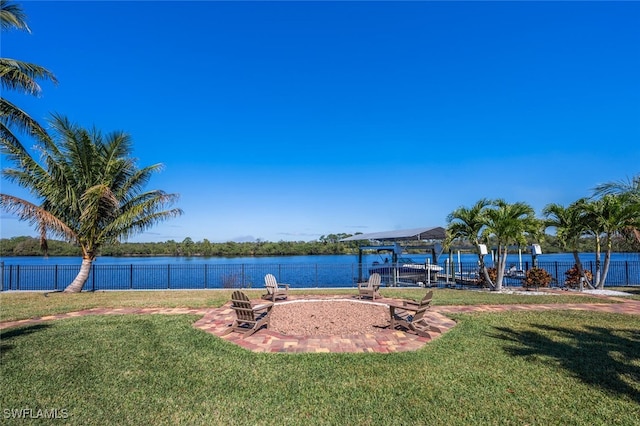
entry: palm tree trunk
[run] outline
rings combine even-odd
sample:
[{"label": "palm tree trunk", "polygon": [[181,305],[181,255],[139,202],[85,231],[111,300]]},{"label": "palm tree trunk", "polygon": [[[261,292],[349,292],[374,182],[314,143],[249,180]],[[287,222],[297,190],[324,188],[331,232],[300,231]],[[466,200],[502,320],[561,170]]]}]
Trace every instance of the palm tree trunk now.
[{"label": "palm tree trunk", "polygon": [[479,262],[480,273],[484,276],[485,282],[489,284],[490,288],[493,289],[495,288],[495,284],[492,282],[486,267],[484,260],[484,255],[480,254],[478,255],[479,259],[478,264]]},{"label": "palm tree trunk", "polygon": [[609,234],[607,237],[607,248],[605,254],[604,264],[602,274],[600,280],[598,284],[598,288],[603,289],[605,283],[609,268],[612,249],[612,242],[611,237]]},{"label": "palm tree trunk", "polygon": [[506,247],[502,250],[501,245],[498,248],[498,254],[497,275],[495,285],[493,289],[496,291],[501,291],[503,282],[504,274],[506,268],[507,254],[508,252]]},{"label": "palm tree trunk", "polygon": [[596,268],[595,272],[594,281],[596,287],[598,288],[600,287],[601,267],[601,244],[600,237],[599,235],[595,235],[596,248],[595,259]]},{"label": "palm tree trunk", "polygon": [[73,281],[65,288],[64,293],[78,293],[82,291],[84,285],[88,279],[93,260],[89,258],[83,258],[79,273],[77,275]]},{"label": "palm tree trunk", "polygon": [[592,284],[585,275],[581,261],[579,257],[579,254],[577,250],[574,250],[573,253],[575,263],[580,277],[582,278],[589,288],[594,289],[594,287]]}]

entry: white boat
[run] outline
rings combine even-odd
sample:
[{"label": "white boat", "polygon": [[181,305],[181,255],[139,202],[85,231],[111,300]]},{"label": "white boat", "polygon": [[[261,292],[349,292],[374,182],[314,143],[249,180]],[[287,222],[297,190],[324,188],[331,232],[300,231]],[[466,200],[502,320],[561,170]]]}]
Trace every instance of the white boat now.
[{"label": "white boat", "polygon": [[[421,282],[423,283],[429,281],[434,283],[437,279],[437,274],[444,269],[436,264],[418,263],[409,258],[399,258],[396,263],[385,261],[384,263],[374,262],[369,269],[369,273],[379,273],[388,282],[409,281],[413,283]],[[431,275],[427,278],[427,272]],[[395,280],[391,279],[395,276]]]}]

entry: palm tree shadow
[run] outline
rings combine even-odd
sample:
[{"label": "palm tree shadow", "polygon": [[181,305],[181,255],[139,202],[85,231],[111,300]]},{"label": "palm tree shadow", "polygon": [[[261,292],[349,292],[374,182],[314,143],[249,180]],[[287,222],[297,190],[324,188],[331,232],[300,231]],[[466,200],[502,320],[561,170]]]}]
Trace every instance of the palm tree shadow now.
[{"label": "palm tree shadow", "polygon": [[627,396],[640,404],[640,330],[611,329],[600,327],[588,327],[584,330],[530,324],[531,328],[544,331],[528,330],[524,331],[503,327],[495,327],[500,332],[492,336],[513,343],[504,347],[506,352],[514,356],[534,358],[540,356],[551,358],[577,378],[591,386],[598,387],[606,391]]},{"label": "palm tree shadow", "polygon": [[0,330],[0,358],[7,352],[15,347],[11,343],[12,340],[18,337],[34,333],[35,332],[43,330],[51,326],[48,324],[36,324],[24,327],[14,328],[4,331]]}]

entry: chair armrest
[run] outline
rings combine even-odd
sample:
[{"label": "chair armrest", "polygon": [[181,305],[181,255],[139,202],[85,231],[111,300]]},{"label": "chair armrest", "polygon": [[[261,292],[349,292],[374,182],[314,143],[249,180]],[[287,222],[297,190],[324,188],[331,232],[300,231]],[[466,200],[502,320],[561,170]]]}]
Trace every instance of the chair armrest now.
[{"label": "chair armrest", "polygon": [[275,305],[271,302],[267,303],[266,303],[254,306],[252,308],[253,311],[260,311],[265,309],[269,309]]},{"label": "chair armrest", "polygon": [[403,311],[410,312],[415,312],[419,310],[420,309],[420,305],[421,304],[410,301],[403,301],[403,306],[397,308]]}]

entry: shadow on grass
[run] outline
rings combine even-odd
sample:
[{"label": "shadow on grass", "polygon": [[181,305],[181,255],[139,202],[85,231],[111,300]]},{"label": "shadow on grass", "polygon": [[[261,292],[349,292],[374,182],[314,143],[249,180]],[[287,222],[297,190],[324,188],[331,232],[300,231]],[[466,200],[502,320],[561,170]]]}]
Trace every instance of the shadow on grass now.
[{"label": "shadow on grass", "polygon": [[521,331],[502,327],[496,327],[502,333],[494,336],[498,338],[516,343],[516,345],[504,347],[512,356],[533,357],[540,356],[553,359],[561,366],[588,385],[601,388],[606,391],[628,396],[640,404],[640,330],[612,329],[592,326],[582,330],[560,327],[553,327],[531,324],[532,330]]},{"label": "shadow on grass", "polygon": [[5,330],[0,330],[0,356],[13,348],[13,345],[11,344],[11,340],[18,337],[31,334],[38,331],[43,330],[51,326],[48,324],[35,324],[33,325]]},{"label": "shadow on grass", "polygon": [[640,296],[640,286],[636,287],[629,287],[617,288],[616,290],[631,294],[635,296]]}]

